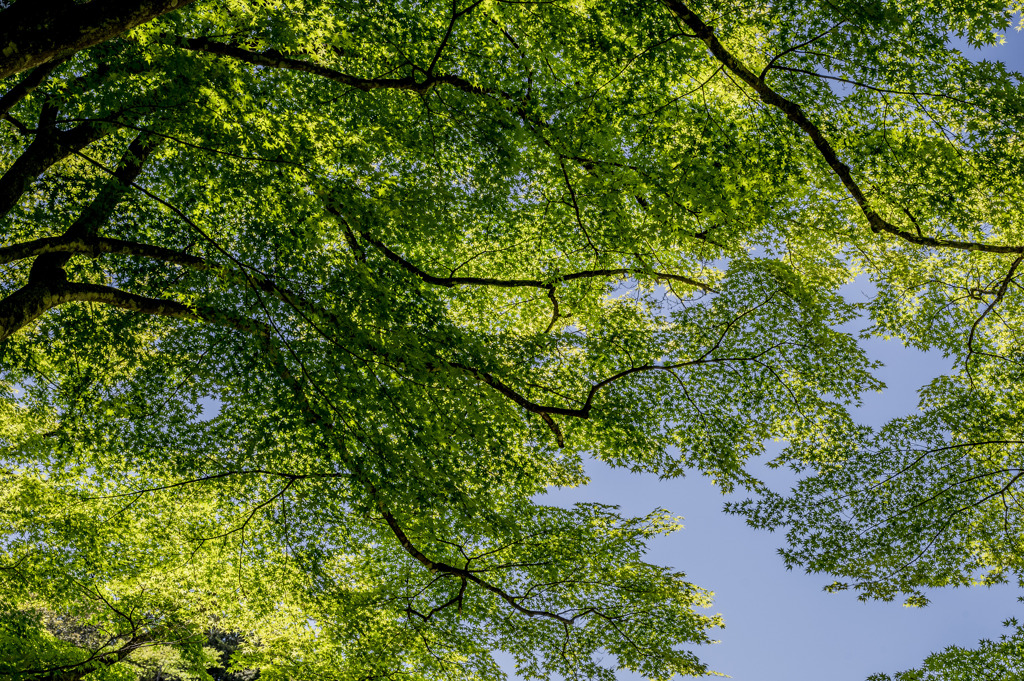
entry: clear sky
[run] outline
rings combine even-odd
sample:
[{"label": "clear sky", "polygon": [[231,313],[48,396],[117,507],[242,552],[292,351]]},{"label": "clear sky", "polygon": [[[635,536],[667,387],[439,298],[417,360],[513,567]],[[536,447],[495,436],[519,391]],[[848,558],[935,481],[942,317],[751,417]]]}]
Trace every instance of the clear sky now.
[{"label": "clear sky", "polygon": [[[931,591],[932,604],[925,608],[906,608],[901,603],[859,602],[853,592],[830,594],[821,590],[833,578],[786,570],[776,551],[784,537],[747,527],[742,517],[725,515],[720,509],[726,498],[704,477],[694,475],[682,480],[660,481],[653,475],[632,475],[593,461],[588,470],[593,482],[586,488],[556,491],[544,497],[544,502],[562,504],[590,500],[620,504],[623,514],[642,515],[660,506],[684,517],[684,530],[654,542],[649,561],[683,570],[691,582],[716,592],[713,611],[723,615],[727,626],[716,633],[722,643],[697,650],[710,667],[739,681],[863,681],[869,674],[917,667],[927,654],[951,644],[974,645],[980,637],[997,637],[1002,631],[1002,621],[1013,614],[1024,619],[1024,607],[1015,601],[1019,589],[1011,586],[983,589]],[[903,348],[898,342],[871,342],[870,355],[887,363],[879,374],[889,387],[883,393],[870,395],[859,415],[864,422],[877,423],[917,408],[916,388],[949,365],[944,359]],[[764,479],[780,490],[789,486],[788,472],[763,469]],[[642,678],[621,672],[622,681]]]},{"label": "clear sky", "polygon": [[[787,571],[775,550],[784,543],[782,536],[748,528],[742,518],[720,512],[725,499],[707,478],[695,475],[682,480],[660,481],[654,476],[633,475],[592,461],[587,470],[593,482],[585,488],[554,491],[539,500],[545,503],[570,504],[579,500],[618,504],[624,514],[640,516],[659,506],[684,517],[685,530],[655,542],[647,560],[684,571],[691,582],[716,592],[713,611],[723,614],[727,626],[716,634],[721,643],[697,651],[711,667],[740,681],[861,681],[876,671],[890,673],[918,666],[929,653],[951,645],[974,646],[980,638],[996,638],[1004,631],[1001,622],[1012,615],[1024,620],[1024,606],[1015,600],[1021,591],[1014,586],[931,591],[932,604],[925,608],[906,608],[899,602],[859,602],[852,592],[829,594],[821,590],[832,578]],[[889,387],[882,393],[867,395],[858,415],[861,421],[874,426],[917,408],[917,389],[951,365],[938,354],[926,354],[902,347],[900,343],[877,340],[866,345],[871,357],[886,363],[878,375]],[[1013,69],[1024,72],[1024,36],[1011,30],[1005,45],[976,52],[962,48],[968,56],[1003,61]],[[788,472],[763,469],[764,479],[778,489],[788,488]],[[855,283],[843,292],[850,299],[863,298],[866,286]],[[630,681],[639,677],[620,672],[619,680]]]}]

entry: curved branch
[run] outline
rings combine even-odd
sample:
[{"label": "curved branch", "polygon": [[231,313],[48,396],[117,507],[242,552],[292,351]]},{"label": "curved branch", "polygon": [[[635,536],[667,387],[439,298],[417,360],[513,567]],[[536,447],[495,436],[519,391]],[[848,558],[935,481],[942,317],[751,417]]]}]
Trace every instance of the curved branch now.
[{"label": "curved branch", "polygon": [[281,490],[280,490],[272,496],[253,507],[247,515],[241,525],[216,535],[208,537],[199,537],[200,544],[218,539],[224,538],[238,532],[244,532],[258,512],[286,494],[299,478],[298,476],[290,476]]},{"label": "curved branch", "polygon": [[103,667],[107,667],[122,661],[135,651],[145,647],[160,645],[156,641],[156,637],[150,633],[134,633],[127,635],[128,640],[117,649],[104,651],[100,649],[91,651],[87,658],[73,663],[51,667],[32,669],[16,669],[13,677],[30,681],[50,681],[54,679],[60,679],[64,681],[77,681]]},{"label": "curved branch", "polygon": [[681,275],[626,268],[587,270],[558,276],[552,283],[534,279],[515,279],[509,280],[481,277],[436,277],[426,272],[402,257],[378,240],[373,238],[364,232],[359,232],[361,237],[380,251],[388,259],[396,263],[406,270],[428,283],[449,288],[461,285],[491,286],[505,288],[527,287],[551,290],[554,283],[579,279],[628,275],[649,276],[656,280],[664,280],[677,281],[700,289],[705,292],[715,292],[711,286],[703,282]]},{"label": "curved branch", "polygon": [[1021,255],[1013,261],[1006,276],[1004,278],[993,299],[977,319],[973,323],[970,330],[967,341],[967,345],[968,353],[965,362],[975,353],[974,348],[974,342],[978,327],[983,321],[1003,299],[1014,276],[1018,268],[1024,260],[1024,255]]},{"label": "curved branch", "polygon": [[[111,178],[106,181],[100,191],[65,232],[64,238],[93,237],[99,230],[101,225],[107,221],[123,196],[141,172],[147,160],[160,143],[160,139],[142,131],[128,146]],[[59,274],[64,278],[62,270],[72,256],[68,253],[53,253],[38,257],[33,264],[29,279],[48,278]]]},{"label": "curved branch", "polygon": [[0,117],[6,114],[21,101],[35,90],[64,60],[63,59],[50,62],[34,69],[0,98]]},{"label": "curved branch", "polygon": [[196,310],[182,303],[170,300],[149,298],[103,285],[70,282],[58,280],[43,280],[29,283],[0,302],[0,341],[7,339],[51,309],[70,302],[96,302],[127,310],[181,319],[199,320],[203,318]]},{"label": "curved branch", "polygon": [[0,265],[28,258],[51,254],[77,254],[95,257],[107,254],[118,255],[132,255],[157,259],[179,265],[200,269],[211,268],[203,259],[177,250],[146,244],[117,239],[101,237],[75,237],[61,236],[43,238],[11,245],[0,248]]},{"label": "curved branch", "polygon": [[309,73],[364,91],[383,89],[407,90],[420,93],[428,91],[437,84],[447,84],[462,90],[478,94],[497,94],[491,91],[475,85],[460,76],[442,74],[438,75],[431,74],[419,82],[412,76],[400,78],[368,78],[352,75],[310,62],[288,57],[275,49],[270,49],[258,52],[204,38],[193,38],[174,45],[185,49],[223,56],[259,66]]},{"label": "curved branch", "polygon": [[798,104],[784,97],[767,85],[722,45],[710,27],[680,0],[662,0],[666,6],[684,22],[706,45],[713,56],[731,72],[755,91],[763,102],[781,111],[807,135],[825,161],[858,205],[873,232],[887,232],[916,245],[932,247],[1005,254],[1024,254],[1024,246],[999,245],[926,237],[905,231],[887,221],[876,212],[851,173],[851,169],[844,163],[818,126],[813,123]]},{"label": "curved branch", "polygon": [[[191,306],[174,300],[151,298],[103,285],[55,280],[43,280],[29,283],[0,302],[0,342],[10,337],[51,309],[70,302],[94,302],[129,311],[150,315],[193,321],[201,321],[232,329],[255,336],[265,342],[271,338],[272,333],[267,325],[218,308],[202,305]],[[281,353],[263,348],[277,362]]]},{"label": "curved branch", "polygon": [[675,377],[675,370],[686,367],[707,364],[754,361],[758,362],[759,358],[778,346],[773,346],[755,355],[731,357],[710,357],[718,347],[717,343],[699,358],[668,365],[645,365],[622,370],[591,385],[584,400],[583,406],[578,408],[570,408],[542,405],[532,401],[490,373],[456,362],[445,362],[448,366],[466,372],[508,398],[528,412],[538,414],[550,428],[556,437],[559,447],[564,447],[564,440],[561,430],[552,417],[554,415],[585,419],[589,419],[593,406],[594,399],[603,388],[627,376],[638,373],[657,371],[667,371]]},{"label": "curved branch", "polygon": [[552,317],[544,332],[546,334],[550,332],[557,322],[563,315],[561,314],[558,300],[555,294],[555,290],[552,285],[547,291],[547,295],[552,304]]},{"label": "curved branch", "polygon": [[89,121],[66,131],[59,131],[55,125],[56,109],[44,105],[40,118],[39,127],[32,142],[0,178],[0,217],[6,215],[15,205],[34,180],[53,165],[90,144],[113,133],[118,129],[120,122],[104,121]]},{"label": "curved branch", "polygon": [[457,0],[453,0],[452,15],[449,24],[443,37],[435,52],[430,64],[426,70],[427,75],[432,73],[446,46],[452,34],[457,20],[460,17],[471,12],[480,5],[483,0],[477,0],[467,7],[462,10],[457,10]]},{"label": "curved branch", "polygon": [[758,356],[715,358],[705,357],[669,365],[645,365],[622,370],[592,385],[588,391],[582,408],[568,408],[553,406],[546,406],[535,403],[513,389],[490,373],[456,362],[446,362],[451,367],[468,373],[507,397],[527,411],[541,415],[559,415],[585,419],[589,419],[594,399],[599,391],[622,378],[637,373],[656,371],[673,371],[684,367],[715,363],[756,360]]},{"label": "curved branch", "polygon": [[502,589],[481,578],[469,570],[455,567],[445,563],[431,560],[414,545],[399,524],[394,516],[379,506],[385,521],[405,551],[432,572],[440,573],[457,577],[462,580],[472,582],[496,595],[510,605],[517,611],[525,616],[552,619],[567,625],[572,625],[583,614],[593,609],[586,610],[571,618],[552,612],[527,608],[517,603],[518,599]]},{"label": "curved branch", "polygon": [[844,21],[834,24],[824,31],[805,41],[790,47],[784,50],[771,59],[759,75],[758,79],[763,81],[767,73],[774,65],[781,58],[788,54],[801,49],[825,36],[830,32],[841,26],[847,22]]},{"label": "curved branch", "polygon": [[[259,66],[289,70],[313,74],[364,91],[383,89],[395,89],[421,93],[429,92],[437,84],[445,84],[462,91],[478,95],[488,95],[505,101],[516,115],[526,123],[539,140],[561,159],[570,159],[579,163],[583,160],[559,150],[539,131],[549,126],[542,117],[538,117],[529,104],[530,97],[529,93],[524,97],[478,85],[457,75],[432,73],[435,63],[425,72],[426,78],[418,81],[412,75],[401,78],[370,78],[355,76],[311,62],[288,57],[274,49],[257,52],[222,43],[205,38],[193,38],[174,45],[185,49],[228,57]],[[633,196],[642,208],[648,208],[648,202],[643,196]],[[592,164],[580,163],[589,174],[596,177]],[[696,234],[696,238],[707,241],[704,234]],[[618,163],[601,161],[615,166],[628,167]],[[688,212],[694,213],[690,209],[683,207]],[[575,193],[570,184],[569,191]]]}]

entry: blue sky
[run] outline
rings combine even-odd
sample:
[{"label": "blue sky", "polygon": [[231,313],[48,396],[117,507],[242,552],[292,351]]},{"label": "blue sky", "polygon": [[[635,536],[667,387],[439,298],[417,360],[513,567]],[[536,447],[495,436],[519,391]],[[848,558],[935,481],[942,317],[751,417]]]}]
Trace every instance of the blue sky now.
[{"label": "blue sky", "polygon": [[[631,475],[593,461],[588,470],[593,481],[587,488],[554,491],[544,501],[561,504],[590,500],[619,504],[626,515],[642,515],[660,506],[684,517],[685,530],[655,542],[648,560],[683,570],[690,581],[716,592],[713,611],[724,615],[726,627],[716,633],[721,643],[697,651],[711,667],[740,681],[863,681],[869,674],[917,667],[927,654],[951,644],[974,645],[979,638],[999,636],[1003,620],[1014,614],[1024,619],[1024,607],[1016,602],[1016,587],[932,591],[933,603],[925,608],[906,608],[901,603],[859,602],[853,592],[830,594],[822,591],[830,576],[787,571],[776,551],[783,541],[782,536],[748,528],[741,517],[724,515],[720,510],[726,498],[707,479],[696,474],[682,480],[660,481],[654,475]],[[889,386],[883,393],[869,396],[860,414],[863,421],[877,423],[917,407],[916,388],[948,366],[942,357],[906,349],[896,342],[875,341],[869,344],[871,355],[887,364],[878,374]],[[784,490],[790,481],[786,471],[761,469],[767,482]],[[620,672],[622,681],[642,678]]]},{"label": "blue sky", "polygon": [[[648,560],[684,571],[690,581],[716,592],[714,611],[723,614],[727,626],[716,634],[722,643],[697,650],[712,668],[740,681],[861,681],[874,672],[890,673],[918,666],[929,653],[953,645],[973,646],[981,638],[996,638],[1004,631],[1002,620],[1014,615],[1024,620],[1024,606],[1015,599],[1021,591],[1014,586],[931,591],[932,604],[925,608],[907,608],[900,603],[858,602],[854,593],[827,594],[821,589],[831,578],[787,571],[776,552],[784,537],[748,528],[741,517],[724,515],[720,509],[726,500],[707,478],[696,475],[681,480],[661,481],[650,475],[632,475],[592,461],[587,469],[592,481],[586,488],[553,491],[542,500],[546,503],[570,504],[579,500],[618,504],[624,514],[640,516],[659,506],[684,517],[685,530],[654,542]],[[868,343],[869,354],[886,365],[876,374],[889,386],[883,393],[868,395],[859,413],[862,422],[875,425],[917,409],[917,388],[949,369],[949,362],[936,353],[923,353],[903,347],[899,342],[875,340]],[[1011,30],[1004,45],[979,51],[962,48],[968,56],[1002,60],[1015,70],[1024,72],[1024,36]],[[762,469],[764,479],[778,489],[788,488],[788,472]],[[854,282],[844,293],[851,298],[865,295],[866,286]],[[641,677],[620,672],[619,680],[630,681]]]}]

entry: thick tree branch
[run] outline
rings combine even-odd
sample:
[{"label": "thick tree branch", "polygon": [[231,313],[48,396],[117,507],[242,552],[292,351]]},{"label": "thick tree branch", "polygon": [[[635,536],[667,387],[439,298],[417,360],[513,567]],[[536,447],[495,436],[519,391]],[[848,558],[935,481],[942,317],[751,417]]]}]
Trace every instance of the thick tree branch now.
[{"label": "thick tree branch", "polygon": [[24,259],[50,254],[79,254],[91,257],[97,257],[105,254],[122,255],[130,255],[157,259],[174,264],[199,269],[212,269],[204,259],[177,250],[118,239],[99,237],[73,237],[62,236],[37,239],[0,248],[0,265]]},{"label": "thick tree branch", "polygon": [[887,232],[916,245],[993,253],[1024,254],[1024,246],[999,245],[926,237],[903,230],[887,221],[876,212],[853,176],[850,168],[839,158],[838,154],[816,124],[812,122],[798,104],[775,91],[723,46],[709,26],[680,0],[663,0],[664,4],[690,28],[707,46],[712,55],[732,73],[754,90],[763,102],[781,111],[807,135],[825,161],[858,205],[873,232]]},{"label": "thick tree branch", "polygon": [[66,131],[59,131],[55,125],[56,109],[46,104],[41,114],[38,128],[32,142],[0,178],[0,218],[6,215],[15,205],[36,178],[53,165],[90,144],[118,130],[118,123],[106,121],[89,121]]},{"label": "thick tree branch", "polygon": [[[101,225],[107,221],[119,201],[141,172],[147,159],[160,143],[160,139],[143,132],[138,135],[128,147],[119,164],[117,169],[92,201],[65,232],[62,238],[70,240],[79,239],[88,239],[96,235]],[[63,274],[63,268],[71,257],[71,253],[55,253],[39,256],[34,263],[29,277],[30,281],[55,277],[66,278]]]},{"label": "thick tree branch", "polygon": [[0,117],[6,114],[21,101],[30,94],[61,64],[63,60],[55,60],[34,69],[0,98]]},{"label": "thick tree branch", "polygon": [[177,301],[149,298],[102,285],[79,283],[56,280],[42,280],[29,283],[0,302],[0,341],[7,339],[51,309],[70,302],[96,302],[127,310],[153,315],[193,320],[204,319],[194,309]]},{"label": "thick tree branch", "polygon": [[126,31],[149,21],[165,13],[189,5],[193,0],[93,0],[87,3],[76,3],[70,0],[19,0],[0,13],[0,79],[47,63],[113,38]]}]

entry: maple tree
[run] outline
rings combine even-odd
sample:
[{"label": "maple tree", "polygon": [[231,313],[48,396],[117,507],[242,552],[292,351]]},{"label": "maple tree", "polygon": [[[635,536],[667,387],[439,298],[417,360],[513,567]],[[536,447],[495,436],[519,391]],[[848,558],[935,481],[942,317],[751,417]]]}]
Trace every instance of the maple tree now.
[{"label": "maple tree", "polygon": [[[236,632],[229,666],[273,678],[499,678],[498,650],[527,678],[612,678],[619,667],[656,679],[708,671],[693,652],[721,622],[701,612],[710,595],[675,571],[643,561],[646,542],[679,526],[667,510],[632,519],[603,504],[544,505],[547,487],[584,485],[583,457],[670,477],[695,471],[753,496],[734,508],[762,527],[789,526],[789,564],[835,575],[868,597],[923,599],[923,587],[969,583],[981,568],[993,582],[1019,573],[1020,266],[1024,258],[1020,124],[1024,111],[1020,78],[995,62],[972,63],[946,44],[950,34],[984,45],[1008,27],[1020,3],[514,2],[503,0],[405,5],[256,0],[61,3],[16,1],[0,9],[2,69],[0,348],[2,352],[0,558],[0,649],[15,661],[0,676],[135,679],[152,661],[199,679],[217,662],[209,631]],[[874,333],[954,356],[957,370],[925,387],[920,415],[897,418],[876,432],[852,422],[846,407],[880,385],[857,338],[839,328],[865,314]],[[776,462],[809,473],[787,496],[769,491],[744,469],[772,438],[789,443]],[[878,288],[870,304],[849,304],[836,291],[861,274]],[[74,36],[38,30],[90,10],[96,26]]]}]

